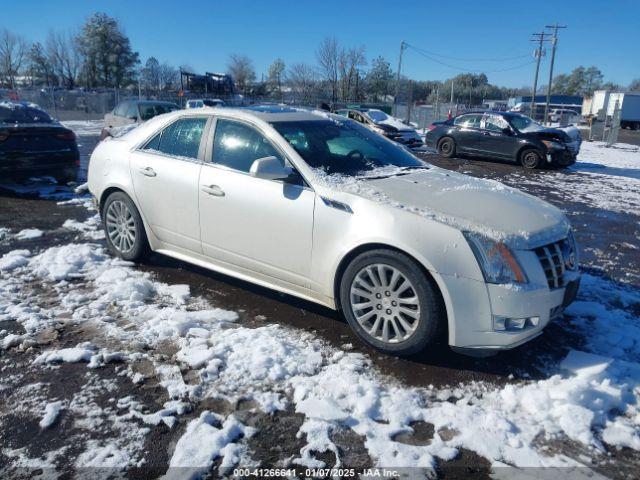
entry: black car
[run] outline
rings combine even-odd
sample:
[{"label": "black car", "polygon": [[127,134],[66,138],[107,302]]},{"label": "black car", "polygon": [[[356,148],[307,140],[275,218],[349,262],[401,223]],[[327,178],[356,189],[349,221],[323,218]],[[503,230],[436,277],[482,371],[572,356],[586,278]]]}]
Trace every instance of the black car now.
[{"label": "black car", "polygon": [[0,101],[0,181],[9,180],[19,180],[31,177],[42,176],[51,176],[64,183],[75,180],[80,160],[76,137],[73,131],[63,126],[36,105],[22,102]]},{"label": "black car", "polygon": [[574,164],[580,148],[581,140],[578,133],[575,139],[563,130],[544,127],[526,116],[518,113],[489,111],[491,112],[469,112],[443,122],[436,122],[429,126],[426,136],[427,145],[436,148],[440,154],[446,157],[452,157],[457,154],[492,158],[520,163],[525,167],[531,169],[547,164],[564,167]]}]

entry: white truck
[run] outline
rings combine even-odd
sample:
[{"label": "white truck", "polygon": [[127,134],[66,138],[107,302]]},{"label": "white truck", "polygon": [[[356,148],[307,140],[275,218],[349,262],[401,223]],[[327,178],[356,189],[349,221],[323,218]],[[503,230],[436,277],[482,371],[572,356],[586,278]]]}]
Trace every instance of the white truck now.
[{"label": "white truck", "polygon": [[604,110],[609,117],[613,115],[617,100],[620,110],[620,127],[637,130],[640,129],[640,93],[614,92],[606,90],[596,90],[590,102],[585,100],[582,113],[583,117],[597,117],[600,110]]}]

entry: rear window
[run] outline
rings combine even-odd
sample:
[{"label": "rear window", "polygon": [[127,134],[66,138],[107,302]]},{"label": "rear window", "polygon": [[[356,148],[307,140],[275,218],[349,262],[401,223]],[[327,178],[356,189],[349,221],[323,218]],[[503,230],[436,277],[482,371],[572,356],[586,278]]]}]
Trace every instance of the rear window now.
[{"label": "rear window", "polygon": [[0,104],[0,123],[27,123],[31,124],[36,123],[52,123],[53,121],[51,117],[45,112],[37,108],[22,105],[6,104]]}]

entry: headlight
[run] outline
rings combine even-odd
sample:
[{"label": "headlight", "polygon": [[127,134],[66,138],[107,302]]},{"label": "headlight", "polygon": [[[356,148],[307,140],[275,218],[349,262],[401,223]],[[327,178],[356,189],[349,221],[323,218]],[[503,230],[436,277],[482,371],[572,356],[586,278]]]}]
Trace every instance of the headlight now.
[{"label": "headlight", "polygon": [[372,130],[379,134],[384,135],[386,135],[386,130],[385,130],[381,128],[376,126],[372,126]]},{"label": "headlight", "polygon": [[483,273],[486,282],[498,284],[515,283],[527,283],[528,279],[514,256],[508,247],[502,242],[495,241],[478,234],[470,232],[463,232],[463,233],[471,248]]},{"label": "headlight", "polygon": [[552,141],[546,140],[542,140],[542,141],[548,149],[564,149],[564,145],[560,143]]}]

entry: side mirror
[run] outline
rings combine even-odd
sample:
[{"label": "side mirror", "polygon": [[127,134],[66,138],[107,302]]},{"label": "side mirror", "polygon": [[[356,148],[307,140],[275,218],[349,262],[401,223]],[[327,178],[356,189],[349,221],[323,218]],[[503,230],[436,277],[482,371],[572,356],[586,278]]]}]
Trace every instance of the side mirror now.
[{"label": "side mirror", "polygon": [[293,172],[291,168],[286,167],[282,164],[281,160],[274,156],[269,156],[267,157],[259,158],[252,163],[249,174],[257,178],[273,180],[280,180],[287,179]]},{"label": "side mirror", "polygon": [[514,132],[513,132],[511,128],[510,128],[507,127],[502,129],[502,133],[509,136],[513,135]]}]

